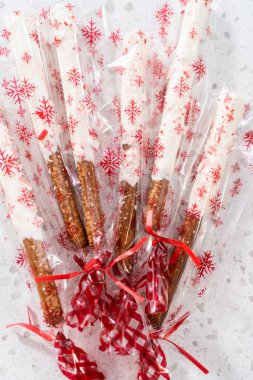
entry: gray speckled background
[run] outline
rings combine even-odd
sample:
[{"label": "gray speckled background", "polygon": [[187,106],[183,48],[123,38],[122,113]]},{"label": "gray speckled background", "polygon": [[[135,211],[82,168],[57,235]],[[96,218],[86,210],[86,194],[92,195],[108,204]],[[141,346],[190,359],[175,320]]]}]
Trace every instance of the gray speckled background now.
[{"label": "gray speckled background", "polygon": [[[181,356],[171,346],[165,345],[172,380],[199,380],[208,378],[210,380],[253,380],[253,326],[252,321],[253,305],[253,208],[252,193],[249,188],[243,196],[248,197],[247,204],[242,214],[236,233],[224,248],[222,264],[211,285],[212,289],[204,303],[200,302],[190,319],[172,338],[197,357],[211,370],[208,377],[199,372],[194,366]],[[0,259],[0,303],[1,307],[0,322],[0,380],[59,380],[64,378],[57,368],[53,347],[21,329],[7,330],[3,326],[13,321],[27,321],[25,305],[29,303],[29,298],[24,281],[14,262],[11,252],[16,249],[15,243],[6,245],[2,240]],[[214,69],[211,78],[213,88],[222,82],[228,82],[246,97],[253,97],[253,0],[217,0],[213,63]],[[121,360],[103,355],[98,362],[103,364],[109,380],[135,380],[136,358],[126,358]],[[112,15],[131,18],[138,0],[108,0],[108,9]],[[6,5],[13,8],[20,8],[48,4],[50,1],[6,0]],[[115,363],[115,373],[111,371],[111,362]],[[4,1],[0,1],[0,13],[3,9]],[[90,341],[88,332],[85,337],[86,343]],[[88,3],[95,4],[95,0]],[[3,235],[9,232],[2,231]]]}]

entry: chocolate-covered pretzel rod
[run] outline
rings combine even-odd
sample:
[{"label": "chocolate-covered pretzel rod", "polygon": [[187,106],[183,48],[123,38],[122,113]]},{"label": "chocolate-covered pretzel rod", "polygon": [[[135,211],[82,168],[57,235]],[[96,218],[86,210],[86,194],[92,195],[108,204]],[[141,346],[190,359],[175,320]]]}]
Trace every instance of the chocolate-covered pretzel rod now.
[{"label": "chocolate-covered pretzel rod", "polygon": [[[86,239],[85,234],[79,214],[75,196],[71,181],[60,153],[59,144],[59,128],[56,123],[54,107],[48,92],[40,49],[36,42],[29,38],[29,33],[32,29],[34,21],[31,19],[23,19],[18,15],[13,22],[11,27],[12,31],[11,41],[14,55],[22,84],[25,81],[34,87],[34,92],[30,94],[26,98],[35,133],[38,139],[41,152],[48,166],[59,206],[61,211],[66,229],[71,240],[78,248],[83,248],[86,244]],[[22,61],[22,55],[24,51],[31,56],[31,60],[27,62]]]},{"label": "chocolate-covered pretzel rod", "polygon": [[[139,179],[138,171],[140,171],[141,161],[140,146],[135,139],[135,135],[137,131],[143,123],[143,110],[146,73],[147,47],[145,36],[140,37],[136,31],[132,31],[126,36],[125,43],[125,51],[129,52],[125,58],[125,71],[122,77],[121,88],[121,124],[124,132],[121,138],[121,148],[125,155],[125,158],[121,164],[119,176],[120,184],[120,193],[118,217],[117,216],[115,255],[117,256],[131,247],[135,244],[137,196]],[[131,273],[133,268],[134,259],[132,256],[120,261],[119,266],[127,273]],[[135,82],[138,78],[142,81],[144,86],[140,86]],[[136,115],[131,114],[135,110]]]},{"label": "chocolate-covered pretzel rod", "polygon": [[[44,233],[42,224],[43,220],[38,215],[37,207],[33,199],[32,188],[26,181],[21,166],[15,165],[6,173],[0,169],[0,182],[4,191],[6,202],[11,208],[10,217],[18,235],[23,244],[30,267],[34,276],[49,275],[53,275],[43,244],[43,240]],[[63,313],[55,281],[51,281],[44,284],[36,284],[38,292],[40,297],[41,305],[45,321],[48,325],[55,326],[59,324],[63,319]],[[13,159],[13,163],[16,161],[8,135],[7,136],[5,126],[2,121],[0,124],[0,150]],[[27,204],[25,195],[29,194],[29,201]],[[41,224],[37,222],[40,219]]]},{"label": "chocolate-covered pretzel rod", "polygon": [[[76,30],[76,23],[71,11],[66,8],[64,4],[59,4],[54,7],[51,15],[52,19],[51,25],[54,25],[54,19],[61,22],[58,30],[54,30],[54,34],[55,38],[59,37],[62,41],[56,50],[64,95],[65,100],[71,99],[71,102],[64,101],[69,125],[70,137],[73,147],[73,152],[77,170],[78,177],[80,182],[82,204],[84,215],[85,226],[89,244],[91,246],[100,245],[103,237],[103,216],[100,201],[99,190],[94,161],[94,151],[90,143],[89,130],[91,123],[89,112],[84,105],[84,100],[88,93],[86,92],[82,77],[80,64],[79,53],[72,47],[78,45]],[[76,124],[74,128],[70,127],[72,123]]]},{"label": "chocolate-covered pretzel rod", "polygon": [[[222,175],[226,167],[228,158],[228,154],[233,147],[237,128],[243,118],[244,108],[242,100],[232,93],[223,92],[219,100],[216,116],[209,135],[205,148],[205,154],[203,160],[198,168],[198,173],[191,192],[189,200],[189,206],[184,220],[182,226],[179,240],[187,244],[190,248],[193,247],[202,220],[209,209],[208,201],[220,190]],[[167,273],[168,287],[168,310],[173,300],[188,260],[188,255],[177,247],[173,252],[171,261],[168,267]],[[151,324],[155,328],[159,328],[163,320],[167,313],[158,313],[149,316]],[[212,181],[212,174],[218,168],[220,175]],[[200,196],[199,189],[204,189],[204,193]]]},{"label": "chocolate-covered pretzel rod", "polygon": [[[189,100],[196,76],[195,67],[198,58],[200,42],[204,35],[206,19],[210,9],[211,2],[207,3],[202,0],[190,0],[186,6],[182,22],[180,34],[174,61],[168,73],[168,82],[165,99],[165,104],[158,138],[164,148],[163,154],[155,159],[154,165],[156,169],[153,175],[148,196],[146,211],[144,215],[144,226],[146,223],[146,214],[151,208],[154,216],[153,223],[153,230],[159,229],[159,223],[166,201],[167,195],[170,185],[170,181],[175,169],[176,158],[182,139],[186,132],[188,120],[187,122],[184,111]],[[160,189],[163,191],[159,194]]]}]

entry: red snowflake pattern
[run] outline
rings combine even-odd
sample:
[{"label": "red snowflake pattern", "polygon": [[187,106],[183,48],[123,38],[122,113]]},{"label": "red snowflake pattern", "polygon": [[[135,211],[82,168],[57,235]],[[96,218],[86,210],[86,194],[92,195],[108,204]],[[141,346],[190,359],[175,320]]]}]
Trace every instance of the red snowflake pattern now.
[{"label": "red snowflake pattern", "polygon": [[164,147],[164,146],[161,142],[161,140],[159,136],[158,135],[155,139],[154,143],[148,147],[148,157],[151,158],[159,158],[163,157]]},{"label": "red snowflake pattern", "polygon": [[238,195],[239,195],[241,187],[242,187],[242,182],[240,178],[236,179],[233,183],[233,186],[229,191],[232,197],[234,197]]},{"label": "red snowflake pattern", "polygon": [[201,212],[197,204],[195,202],[191,207],[187,209],[186,214],[186,215],[190,217],[193,216],[197,218],[200,218]]},{"label": "red snowflake pattern", "polygon": [[244,136],[243,134],[244,145],[246,149],[246,150],[250,150],[252,148],[253,142],[253,130],[251,130],[246,132],[245,132]]},{"label": "red snowflake pattern", "polygon": [[140,116],[141,112],[141,111],[136,102],[132,98],[132,100],[130,100],[128,107],[124,109],[125,114],[128,116],[128,120],[132,123],[130,124],[135,124],[138,116]]},{"label": "red snowflake pattern", "polygon": [[159,113],[162,113],[164,109],[165,103],[166,87],[165,85],[155,96],[156,96],[157,105],[156,108]]},{"label": "red snowflake pattern", "polygon": [[53,44],[55,47],[59,47],[59,46],[62,41],[63,40],[56,37],[54,37]]},{"label": "red snowflake pattern", "polygon": [[72,10],[74,7],[74,5],[70,3],[68,3],[64,6],[70,11],[72,11]]},{"label": "red snowflake pattern", "polygon": [[196,74],[196,77],[198,81],[206,74],[206,67],[203,61],[202,57],[198,57],[198,59],[194,61],[193,65],[192,66],[193,70]]},{"label": "red snowflake pattern", "polygon": [[83,100],[81,102],[89,113],[93,114],[96,109],[96,107],[95,102],[94,102],[90,93],[87,93],[87,94]]},{"label": "red snowflake pattern", "polygon": [[17,105],[17,102],[20,106],[24,99],[24,95],[22,86],[19,82],[19,80],[14,77],[13,78],[13,79],[8,82],[8,86],[6,87],[7,95],[10,98],[14,100]]},{"label": "red snowflake pattern", "polygon": [[166,74],[164,72],[164,67],[163,62],[159,59],[157,55],[155,54],[152,59],[153,60],[149,61],[149,65],[151,66],[151,69],[154,80],[156,79],[160,80],[165,78]]},{"label": "red snowflake pattern", "polygon": [[55,145],[51,142],[49,141],[51,140],[46,140],[45,144],[44,145],[44,146],[47,150],[51,152],[54,146]]},{"label": "red snowflake pattern", "polygon": [[81,79],[81,74],[77,68],[75,67],[72,68],[72,69],[67,72],[69,84],[70,82],[74,87],[78,87],[80,85]]},{"label": "red snowflake pattern", "polygon": [[36,114],[40,118],[45,121],[43,122],[46,124],[50,127],[53,122],[53,118],[55,113],[53,106],[50,104],[48,99],[47,99],[43,96],[44,97],[40,100],[38,101],[41,103],[39,107],[36,107],[35,115]]},{"label": "red snowflake pattern", "polygon": [[178,98],[182,98],[190,89],[190,88],[184,77],[182,76],[179,81],[177,85],[174,88],[174,92],[180,97]]},{"label": "red snowflake pattern", "polygon": [[240,166],[238,162],[237,162],[231,166],[232,172],[235,173],[240,171]]},{"label": "red snowflake pattern", "polygon": [[83,37],[85,37],[87,41],[91,48],[100,38],[101,38],[102,34],[100,30],[95,26],[95,21],[91,18],[88,22],[88,24],[87,25],[82,27],[81,30]]},{"label": "red snowflake pattern", "polygon": [[109,37],[109,38],[113,43],[115,46],[116,47],[117,47],[119,42],[122,41],[122,37],[121,36],[120,31],[118,28],[117,30],[112,32]]},{"label": "red snowflake pattern", "polygon": [[161,8],[156,11],[155,16],[156,19],[159,24],[164,27],[169,25],[171,23],[171,19],[174,15],[174,12],[172,8],[170,8],[169,4],[166,2]]},{"label": "red snowflake pattern", "polygon": [[123,75],[126,69],[124,66],[116,66],[113,68],[114,72],[119,73],[121,75]]},{"label": "red snowflake pattern", "polygon": [[142,143],[143,139],[143,134],[142,130],[137,130],[134,136],[135,141],[140,144]]},{"label": "red snowflake pattern", "polygon": [[184,128],[180,122],[178,125],[177,123],[177,125],[174,129],[178,135],[182,134],[184,132]]},{"label": "red snowflake pattern", "polygon": [[26,99],[30,99],[32,96],[32,95],[35,91],[35,86],[34,84],[29,82],[29,80],[25,79],[24,79],[21,84],[22,92],[23,94]]},{"label": "red snowflake pattern", "polygon": [[30,54],[26,52],[25,52],[22,57],[22,60],[26,63],[28,64],[31,60],[32,58]]},{"label": "red snowflake pattern", "polygon": [[28,129],[25,125],[18,121],[16,123],[16,132],[19,139],[19,140],[23,142],[28,146],[30,145],[30,142],[33,136],[33,135],[32,131]]},{"label": "red snowflake pattern", "polygon": [[34,205],[34,197],[33,193],[26,188],[22,188],[20,191],[19,197],[18,198],[18,202],[19,202],[25,206],[25,207],[30,208]]},{"label": "red snowflake pattern", "polygon": [[165,52],[168,57],[171,57],[175,50],[175,46],[169,46],[165,51]]},{"label": "red snowflake pattern", "polygon": [[91,138],[95,141],[98,137],[98,135],[94,129],[89,129],[88,132],[89,132],[89,136],[91,136]]},{"label": "red snowflake pattern", "polygon": [[5,29],[4,28],[1,32],[1,34],[2,38],[3,38],[7,41],[11,40],[10,39],[11,34],[12,34],[9,30]]},{"label": "red snowflake pattern", "polygon": [[14,171],[17,166],[17,160],[15,156],[10,154],[6,153],[6,150],[2,150],[0,147],[0,169],[4,174],[5,175],[9,175],[9,176],[14,173]]},{"label": "red snowflake pattern", "polygon": [[31,33],[29,35],[32,40],[38,45],[39,45],[39,37],[37,29],[33,29]]},{"label": "red snowflake pattern", "polygon": [[198,297],[202,297],[205,293],[207,289],[205,286],[204,288],[198,291],[197,295]]},{"label": "red snowflake pattern", "polygon": [[219,164],[216,168],[212,168],[211,170],[211,174],[212,184],[215,185],[218,183],[221,178],[221,167]]},{"label": "red snowflake pattern", "polygon": [[221,194],[219,190],[213,197],[209,199],[209,203],[211,211],[212,216],[216,216],[217,214],[223,206],[222,203],[221,198]]},{"label": "red snowflake pattern", "polygon": [[121,108],[119,99],[115,96],[113,100],[113,104],[114,108],[113,111],[117,116],[119,121],[121,117]]},{"label": "red snowflake pattern", "polygon": [[206,277],[206,275],[211,274],[215,269],[215,264],[213,260],[213,256],[211,252],[212,251],[205,251],[203,255],[199,257],[200,259],[201,265],[198,271],[198,272],[193,280],[193,286],[194,286],[199,283],[200,283],[201,278],[205,279]]},{"label": "red snowflake pattern", "polygon": [[194,29],[196,28],[192,28],[192,29],[189,33],[191,38],[194,39],[198,34],[196,30]]},{"label": "red snowflake pattern", "polygon": [[30,151],[29,153],[29,150],[26,150],[25,153],[25,158],[29,160],[30,162],[32,158]]},{"label": "red snowflake pattern", "polygon": [[137,76],[135,80],[135,85],[136,83],[137,87],[142,87],[144,83],[143,79],[139,76]]},{"label": "red snowflake pattern", "polygon": [[104,170],[106,175],[110,177],[115,175],[118,168],[119,168],[120,164],[119,152],[114,148],[108,147],[104,155],[99,164],[102,169]]},{"label": "red snowflake pattern", "polygon": [[198,197],[202,199],[206,195],[207,191],[206,187],[207,186],[203,185],[201,186],[197,189],[197,193]]},{"label": "red snowflake pattern", "polygon": [[68,130],[70,133],[71,134],[75,133],[75,131],[79,123],[77,119],[75,119],[73,115],[69,115],[67,125]]},{"label": "red snowflake pattern", "polygon": [[20,106],[17,112],[17,115],[21,117],[22,118],[23,118],[26,112],[26,108],[25,110],[22,106]]},{"label": "red snowflake pattern", "polygon": [[25,265],[26,260],[25,257],[25,253],[23,249],[22,248],[18,248],[20,249],[17,249],[18,253],[16,257],[16,263],[20,268]]},{"label": "red snowflake pattern", "polygon": [[9,49],[6,47],[0,47],[0,56],[3,56],[8,57],[10,53],[10,49]]}]

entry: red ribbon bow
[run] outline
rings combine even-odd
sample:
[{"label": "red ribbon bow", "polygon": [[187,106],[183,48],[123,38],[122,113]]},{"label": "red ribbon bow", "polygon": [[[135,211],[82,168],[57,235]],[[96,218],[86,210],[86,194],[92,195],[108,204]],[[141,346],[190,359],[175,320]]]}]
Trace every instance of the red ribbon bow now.
[{"label": "red ribbon bow", "polygon": [[177,322],[164,333],[163,334],[163,330],[160,330],[154,333],[150,334],[151,339],[160,339],[170,343],[171,344],[175,347],[177,348],[177,350],[189,360],[203,372],[206,374],[210,373],[209,372],[201,363],[186,351],[174,342],[168,339],[168,337],[176,331],[184,322],[189,316],[191,314],[188,312],[182,316]]},{"label": "red ribbon bow", "polygon": [[174,246],[182,249],[185,253],[189,255],[189,256],[193,261],[197,267],[198,268],[200,268],[201,264],[200,260],[190,248],[188,245],[181,241],[168,238],[159,235],[153,230],[152,225],[152,221],[153,211],[151,210],[147,213],[146,230],[148,234],[152,236],[158,240],[170,244]]},{"label": "red ribbon bow", "polygon": [[143,303],[144,298],[135,291],[123,283],[119,280],[111,273],[111,269],[115,264],[124,259],[132,255],[137,252],[139,248],[143,246],[147,242],[147,237],[143,237],[136,245],[127,251],[123,253],[114,259],[106,266],[102,266],[97,259],[91,259],[84,267],[82,271],[68,273],[64,274],[44,276],[35,277],[36,282],[41,282],[59,280],[70,279],[76,277],[85,273],[88,273],[94,270],[99,270],[103,271],[108,274],[108,275],[112,280],[115,284],[128,293],[138,301]]}]

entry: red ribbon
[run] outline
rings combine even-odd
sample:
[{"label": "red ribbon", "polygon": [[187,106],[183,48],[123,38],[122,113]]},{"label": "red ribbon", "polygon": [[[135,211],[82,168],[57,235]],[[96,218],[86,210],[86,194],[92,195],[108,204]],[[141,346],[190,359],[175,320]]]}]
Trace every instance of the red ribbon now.
[{"label": "red ribbon", "polygon": [[157,332],[153,333],[150,334],[151,339],[160,339],[165,341],[171,344],[175,347],[177,348],[177,350],[189,360],[203,372],[203,373],[208,374],[209,372],[207,368],[202,365],[199,361],[186,351],[175,343],[167,338],[179,328],[189,316],[190,315],[189,311],[188,313],[184,314],[175,324],[164,333],[163,334],[161,330]]},{"label": "red ribbon", "polygon": [[198,268],[200,268],[201,264],[200,260],[190,248],[188,245],[181,241],[168,238],[156,234],[152,227],[152,218],[153,212],[151,209],[147,214],[146,230],[148,234],[154,237],[160,241],[170,244],[174,246],[182,249],[185,253],[189,255],[189,256],[193,261],[197,267]]},{"label": "red ribbon", "polygon": [[35,277],[36,282],[41,282],[59,280],[70,279],[76,277],[85,273],[88,273],[94,270],[100,270],[106,272],[115,284],[128,293],[138,301],[143,303],[144,298],[135,291],[123,283],[115,277],[110,271],[113,266],[120,261],[132,255],[137,252],[139,248],[143,246],[147,242],[147,237],[143,237],[135,246],[120,255],[114,259],[105,267],[101,265],[97,259],[91,259],[84,267],[82,271],[68,273],[66,274],[55,275],[43,276]]}]

